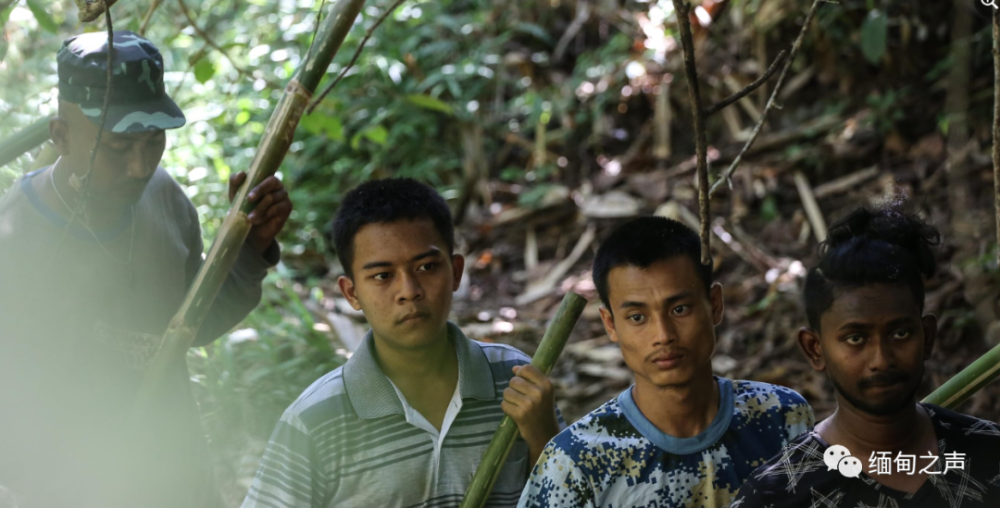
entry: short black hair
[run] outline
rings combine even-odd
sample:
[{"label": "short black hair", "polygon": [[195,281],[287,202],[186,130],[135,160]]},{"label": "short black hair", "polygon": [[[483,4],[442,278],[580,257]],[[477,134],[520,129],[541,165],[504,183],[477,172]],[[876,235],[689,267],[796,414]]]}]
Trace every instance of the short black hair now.
[{"label": "short black hair", "polygon": [[867,286],[879,283],[909,287],[922,312],[925,292],[923,277],[931,277],[937,268],[932,247],[940,243],[940,235],[937,229],[925,222],[915,214],[904,212],[905,204],[901,199],[885,203],[873,211],[862,207],[837,222],[830,228],[828,238],[819,246],[820,258],[816,266],[810,269],[806,277],[803,296],[809,327],[819,332],[821,317],[832,305],[839,291]]},{"label": "short black hair", "polygon": [[659,261],[683,255],[691,259],[708,295],[712,282],[712,265],[702,265],[701,260],[701,242],[697,233],[676,220],[654,216],[633,219],[617,227],[603,243],[598,250],[593,269],[593,279],[602,302],[607,309],[611,311],[608,280],[609,273],[616,267],[625,266],[632,266],[644,269]]},{"label": "short black hair", "polygon": [[374,223],[388,223],[403,220],[430,219],[447,246],[449,255],[453,254],[455,238],[451,212],[446,202],[432,187],[409,178],[391,178],[365,182],[350,191],[345,195],[340,208],[333,221],[332,233],[334,248],[347,276],[353,278],[352,264],[354,255],[354,239],[357,233],[363,226]]}]

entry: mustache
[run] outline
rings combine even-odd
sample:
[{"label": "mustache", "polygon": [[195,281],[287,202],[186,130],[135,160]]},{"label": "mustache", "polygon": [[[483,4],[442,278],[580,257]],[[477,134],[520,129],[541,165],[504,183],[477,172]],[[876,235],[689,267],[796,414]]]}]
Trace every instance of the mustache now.
[{"label": "mustache", "polygon": [[678,348],[666,349],[658,350],[650,354],[645,357],[645,361],[649,362],[654,358],[658,356],[665,355],[683,355],[688,353],[688,349],[676,347]]},{"label": "mustache", "polygon": [[909,376],[905,373],[901,371],[892,371],[888,372],[876,374],[858,381],[856,386],[861,390],[877,386],[883,386],[898,383],[902,383],[908,380]]}]

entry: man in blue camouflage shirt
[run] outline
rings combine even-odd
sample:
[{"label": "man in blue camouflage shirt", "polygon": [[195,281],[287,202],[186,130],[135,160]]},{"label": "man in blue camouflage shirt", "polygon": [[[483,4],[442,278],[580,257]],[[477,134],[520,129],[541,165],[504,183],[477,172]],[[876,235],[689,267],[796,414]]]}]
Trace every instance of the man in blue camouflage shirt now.
[{"label": "man in blue camouflage shirt", "polygon": [[520,507],[692,508],[729,506],[744,479],[785,444],[814,425],[813,410],[799,394],[786,388],[763,383],[713,377],[711,360],[716,340],[714,329],[723,318],[722,286],[711,282],[711,266],[700,264],[700,240],[696,233],[674,220],[646,216],[622,225],[600,246],[594,265],[594,279],[604,307],[599,310],[610,339],[620,345],[625,362],[635,375],[635,384],[557,435],[544,450],[520,499]]}]

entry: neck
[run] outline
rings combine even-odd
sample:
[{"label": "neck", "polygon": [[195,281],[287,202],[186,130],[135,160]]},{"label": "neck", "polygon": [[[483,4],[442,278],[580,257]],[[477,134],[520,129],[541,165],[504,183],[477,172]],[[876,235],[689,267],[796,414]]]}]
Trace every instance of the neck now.
[{"label": "neck", "polygon": [[115,225],[120,221],[123,214],[127,212],[127,208],[99,206],[96,200],[90,199],[83,203],[83,208],[79,209],[81,193],[70,184],[70,177],[76,172],[67,166],[61,157],[49,170],[51,174],[47,178],[43,178],[36,188],[43,202],[65,219],[69,219],[74,211],[80,210],[84,211],[84,217],[77,216],[76,220],[86,220],[87,225],[97,230],[103,229]]},{"label": "neck", "polygon": [[855,407],[838,394],[838,408],[832,416],[817,426],[817,431],[830,444],[842,444],[851,450],[874,451],[895,450],[906,451],[920,444],[924,431],[932,426],[925,426],[924,423],[930,423],[929,416],[915,403],[910,404],[894,414],[877,416],[866,413]]},{"label": "neck", "polygon": [[457,356],[454,346],[448,338],[447,327],[440,331],[437,338],[424,347],[413,349],[403,349],[392,346],[390,342],[385,340],[374,334],[374,343],[377,362],[384,374],[399,386],[414,381],[424,380],[435,377],[446,378],[458,377],[458,365]]},{"label": "neck", "polygon": [[702,375],[697,375],[690,383],[678,386],[660,387],[653,385],[647,380],[639,378],[632,390],[633,398],[641,411],[658,429],[671,436],[679,438],[686,438],[696,436],[708,428],[718,412],[721,395],[716,381],[709,372]]}]

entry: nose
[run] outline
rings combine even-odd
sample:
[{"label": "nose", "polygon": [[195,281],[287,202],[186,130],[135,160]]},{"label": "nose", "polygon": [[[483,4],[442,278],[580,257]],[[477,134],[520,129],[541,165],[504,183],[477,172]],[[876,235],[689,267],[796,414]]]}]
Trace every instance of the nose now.
[{"label": "nose", "polygon": [[424,298],[424,292],[418,278],[412,273],[406,272],[396,279],[400,281],[400,286],[397,299],[399,303],[418,300]]},{"label": "nose", "polygon": [[152,157],[151,148],[145,145],[147,143],[137,142],[133,144],[126,165],[126,174],[129,178],[138,179],[146,179],[150,177],[155,170],[158,163],[158,158],[153,164],[149,164]]},{"label": "nose", "polygon": [[881,337],[873,342],[871,358],[869,364],[869,369],[873,371],[880,372],[891,370],[896,367],[896,359],[895,352],[893,348],[894,344],[890,337]]},{"label": "nose", "polygon": [[668,318],[660,317],[656,327],[656,335],[654,345],[660,347],[671,344],[676,341],[678,336],[675,324]]}]

